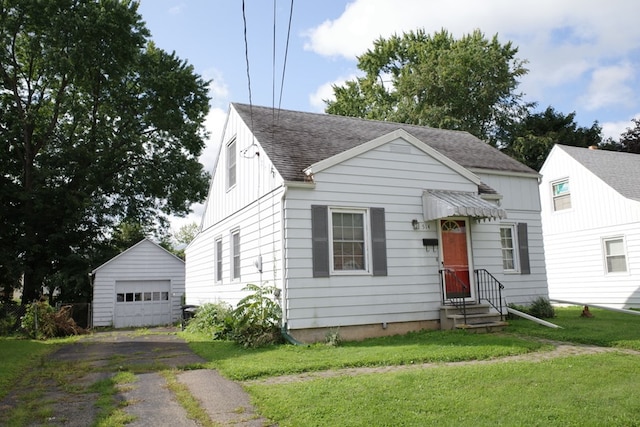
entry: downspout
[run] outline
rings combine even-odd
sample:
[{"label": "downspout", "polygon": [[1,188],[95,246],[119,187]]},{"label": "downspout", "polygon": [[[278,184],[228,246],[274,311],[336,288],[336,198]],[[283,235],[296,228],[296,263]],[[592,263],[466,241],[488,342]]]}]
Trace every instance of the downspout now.
[{"label": "downspout", "polygon": [[280,202],[281,212],[281,256],[282,264],[281,268],[282,274],[282,317],[281,334],[286,341],[294,345],[305,345],[305,344],[297,340],[288,333],[287,310],[287,287],[288,285],[286,265],[286,254],[285,249],[286,245],[285,240],[286,235],[285,230],[285,205],[286,195],[288,187],[284,182],[283,184],[283,191]]}]

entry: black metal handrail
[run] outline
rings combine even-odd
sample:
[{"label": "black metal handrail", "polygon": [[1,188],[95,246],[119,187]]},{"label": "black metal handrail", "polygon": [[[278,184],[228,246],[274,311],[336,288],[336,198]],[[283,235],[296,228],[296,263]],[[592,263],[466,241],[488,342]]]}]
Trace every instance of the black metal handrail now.
[{"label": "black metal handrail", "polygon": [[488,303],[498,311],[502,317],[504,316],[501,292],[504,287],[504,285],[500,282],[490,273],[485,269],[476,269],[474,271],[476,280],[477,294],[479,302],[484,301]]},{"label": "black metal handrail", "polygon": [[[470,289],[468,284],[464,282],[457,276],[456,272],[450,269],[446,268],[439,270],[440,274],[441,287],[442,291],[442,303],[444,306],[447,302],[461,310],[465,325],[467,322],[467,315],[466,311],[467,299],[465,295],[469,294]],[[447,295],[446,288],[446,283],[451,283],[451,282],[455,283],[459,288],[463,290],[461,297],[451,297]]]},{"label": "black metal handrail", "polygon": [[[463,296],[468,293],[469,285],[462,281],[453,270],[447,268],[439,270],[442,293],[442,305],[448,304],[454,306],[462,311],[465,324],[467,320],[467,312],[468,297]],[[485,269],[474,269],[476,292],[475,298],[478,303],[484,301],[488,303],[498,311],[503,319],[504,316],[501,293],[505,286]],[[452,297],[446,294],[446,282],[454,283],[460,288],[464,290],[463,295],[459,297]]]}]

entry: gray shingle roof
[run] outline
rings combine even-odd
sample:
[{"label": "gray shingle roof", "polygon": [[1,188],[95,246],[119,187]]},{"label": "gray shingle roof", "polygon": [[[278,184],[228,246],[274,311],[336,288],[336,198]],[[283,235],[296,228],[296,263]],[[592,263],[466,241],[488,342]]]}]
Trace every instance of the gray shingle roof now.
[{"label": "gray shingle roof", "polygon": [[559,145],[560,148],[589,170],[623,196],[630,199],[640,201],[640,155],[631,153],[609,151],[603,150],[594,150],[579,147]]},{"label": "gray shingle roof", "polygon": [[368,120],[350,117],[285,110],[274,110],[268,107],[250,106],[246,104],[232,103],[233,107],[248,126],[253,126],[253,134],[284,179],[288,181],[304,181],[303,170],[313,164],[399,129],[404,130],[465,168],[477,168],[513,172],[537,174],[537,172],[515,160],[467,132],[447,130],[390,122]]}]

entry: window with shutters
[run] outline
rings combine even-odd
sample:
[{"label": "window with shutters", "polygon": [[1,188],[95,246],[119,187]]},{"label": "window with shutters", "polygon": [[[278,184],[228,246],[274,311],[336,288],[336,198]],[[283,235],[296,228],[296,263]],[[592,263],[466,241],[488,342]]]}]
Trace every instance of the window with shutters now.
[{"label": "window with shutters", "polygon": [[331,209],[330,224],[330,232],[331,250],[332,268],[334,272],[368,272],[367,252],[368,246],[367,239],[365,210],[353,210]]},{"label": "window with shutters", "polygon": [[526,223],[518,223],[514,224],[500,224],[500,238],[502,255],[503,269],[506,273],[511,273],[530,274],[529,250],[528,245],[528,228]]},{"label": "window with shutters", "polygon": [[344,208],[315,205],[312,208],[312,235],[313,277],[327,277],[331,275],[360,274],[371,274],[375,276],[387,276],[385,216],[383,208]]}]

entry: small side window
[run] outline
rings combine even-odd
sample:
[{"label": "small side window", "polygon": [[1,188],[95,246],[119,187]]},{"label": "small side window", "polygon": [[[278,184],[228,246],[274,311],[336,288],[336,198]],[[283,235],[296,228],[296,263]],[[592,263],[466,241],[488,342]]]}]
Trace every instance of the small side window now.
[{"label": "small side window", "polygon": [[564,179],[552,183],[553,211],[558,211],[572,208],[571,207],[571,199],[570,188],[568,179]]},{"label": "small side window", "polygon": [[622,237],[603,238],[603,243],[606,271],[608,273],[620,273],[627,272],[626,253],[624,241]]}]

